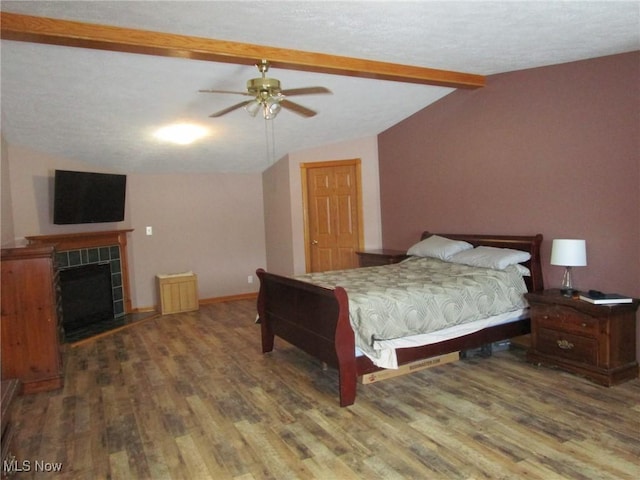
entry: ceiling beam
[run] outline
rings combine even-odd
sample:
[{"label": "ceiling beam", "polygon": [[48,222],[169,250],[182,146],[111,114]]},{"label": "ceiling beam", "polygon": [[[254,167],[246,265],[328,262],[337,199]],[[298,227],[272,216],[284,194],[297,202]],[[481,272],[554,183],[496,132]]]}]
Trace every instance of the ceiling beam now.
[{"label": "ceiling beam", "polygon": [[176,57],[227,63],[252,65],[261,59],[267,59],[272,67],[357,77],[458,88],[477,88],[485,85],[485,77],[480,75],[332,55],[219,40],[80,22],[0,12],[2,39],[20,41],[170,57]]}]

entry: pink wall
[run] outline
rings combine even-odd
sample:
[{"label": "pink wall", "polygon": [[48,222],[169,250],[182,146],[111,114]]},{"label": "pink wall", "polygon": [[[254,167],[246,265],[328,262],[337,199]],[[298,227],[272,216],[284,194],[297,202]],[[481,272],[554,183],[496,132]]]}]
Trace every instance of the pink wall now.
[{"label": "pink wall", "polygon": [[306,272],[304,236],[304,224],[302,202],[301,164],[322,161],[331,161],[353,159],[357,158],[361,160],[361,170],[364,235],[364,248],[371,249],[381,247],[381,228],[379,194],[379,180],[377,138],[372,136],[326,145],[319,147],[289,153],[290,202],[292,207],[291,211],[292,217],[294,274],[300,274]]},{"label": "pink wall", "polygon": [[[16,244],[26,243],[25,236],[50,234],[58,234],[131,228],[129,201],[125,209],[125,218],[123,222],[106,224],[56,225],[52,223],[53,211],[53,178],[55,169],[108,172],[108,170],[83,162],[55,156],[23,146],[12,144],[8,144],[6,148],[6,160],[8,167],[2,171],[2,180],[10,182],[9,201],[11,206],[13,239]],[[2,223],[3,232],[8,223],[3,216]],[[5,195],[3,191],[3,203]]]},{"label": "pink wall", "polygon": [[364,246],[369,249],[380,248],[382,242],[381,238],[377,138],[374,136],[345,141],[290,153],[263,172],[263,179],[266,247],[267,251],[267,271],[285,275],[296,275],[306,271],[302,198],[301,164],[306,163],[342,160],[358,158],[361,162],[362,197],[364,217]]},{"label": "pink wall", "polygon": [[294,275],[294,267],[293,244],[295,236],[293,232],[292,221],[292,206],[289,192],[291,183],[289,165],[289,157],[286,155],[263,172],[262,177],[265,221],[266,256],[267,262],[263,267],[269,272],[290,275]]},{"label": "pink wall", "polygon": [[[131,294],[137,307],[147,307],[159,304],[156,287],[156,274],[190,271],[197,273],[200,300],[258,292],[258,281],[255,277],[255,268],[265,265],[265,249],[262,183],[261,174],[201,173],[166,174],[129,174],[127,182],[132,226],[136,229],[131,234],[131,263],[135,280],[135,287]],[[145,226],[153,226],[153,236],[145,235]],[[252,283],[247,282],[249,276],[253,276]]]},{"label": "pink wall", "polygon": [[[181,272],[191,270],[197,274],[200,300],[258,292],[258,282],[248,283],[249,275],[255,276],[255,268],[266,264],[263,208],[262,179],[260,174],[127,174],[127,203],[124,222],[104,224],[54,225],[52,221],[53,173],[55,169],[94,171],[106,171],[97,166],[54,156],[21,146],[9,145],[3,148],[2,171],[2,218],[3,244],[15,237],[16,243],[24,243],[24,236],[134,228],[129,235],[128,245],[132,306],[137,309],[150,309],[158,304],[156,274]],[[145,235],[145,226],[153,226],[153,236]],[[5,204],[13,207],[5,214]]]},{"label": "pink wall", "polygon": [[382,230],[384,247],[405,249],[417,240],[422,229],[444,232],[531,234],[541,232],[545,237],[542,254],[546,287],[558,287],[561,281],[562,268],[548,265],[552,238],[584,238],[587,243],[588,267],[574,269],[574,284],[579,288],[618,292],[640,298],[640,51],[590,60],[490,76],[485,88],[472,91],[458,90],[381,134],[379,140]]},{"label": "pink wall", "polygon": [[2,136],[0,135],[0,223],[1,245],[13,245],[15,239],[12,201],[9,171],[8,146]]}]

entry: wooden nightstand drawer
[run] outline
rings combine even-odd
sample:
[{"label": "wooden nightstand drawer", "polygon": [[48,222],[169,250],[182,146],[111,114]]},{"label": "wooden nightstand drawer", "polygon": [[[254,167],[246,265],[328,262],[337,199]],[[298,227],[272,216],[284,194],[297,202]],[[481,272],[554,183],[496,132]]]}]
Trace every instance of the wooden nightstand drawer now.
[{"label": "wooden nightstand drawer", "polygon": [[636,314],[640,301],[635,298],[632,303],[613,305],[595,305],[577,298],[565,297],[557,290],[546,290],[541,292],[533,292],[524,294],[531,308],[531,344],[527,354],[527,360],[534,363],[557,367],[586,377],[593,381],[607,386],[611,386],[638,377],[638,364],[636,360]]},{"label": "wooden nightstand drawer", "polygon": [[537,351],[542,354],[549,355],[563,359],[589,364],[594,366],[598,364],[598,339],[576,335],[561,331],[542,327],[538,329],[537,342]]},{"label": "wooden nightstand drawer", "polygon": [[597,319],[584,314],[579,313],[575,309],[561,306],[545,306],[534,309],[534,314],[536,321],[540,326],[562,331],[584,335],[597,336],[599,332],[599,323]]}]

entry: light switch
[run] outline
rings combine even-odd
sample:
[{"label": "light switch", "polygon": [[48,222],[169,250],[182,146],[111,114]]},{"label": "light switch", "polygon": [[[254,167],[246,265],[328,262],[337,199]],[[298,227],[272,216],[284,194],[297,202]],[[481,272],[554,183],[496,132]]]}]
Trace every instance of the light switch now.
[{"label": "light switch", "polygon": [[149,236],[153,235],[153,233],[152,226],[146,226],[146,235]]}]

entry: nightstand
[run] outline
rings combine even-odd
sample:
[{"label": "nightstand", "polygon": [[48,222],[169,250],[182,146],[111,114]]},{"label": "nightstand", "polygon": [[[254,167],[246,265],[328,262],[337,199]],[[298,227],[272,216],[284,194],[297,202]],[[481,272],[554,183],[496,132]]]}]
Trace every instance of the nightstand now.
[{"label": "nightstand", "polygon": [[397,263],[409,257],[406,253],[406,251],[393,250],[387,249],[376,249],[374,250],[360,251],[356,252],[359,258],[359,263],[360,267],[378,266]]},{"label": "nightstand", "polygon": [[557,367],[570,372],[581,375],[601,385],[610,386],[630,380],[638,377],[638,364],[636,360],[636,312],[640,304],[640,300],[634,299],[632,303],[609,305],[595,305],[577,298],[564,297],[559,290],[546,290],[542,292],[524,294],[531,308],[531,346],[527,353],[527,361],[534,363]]}]

